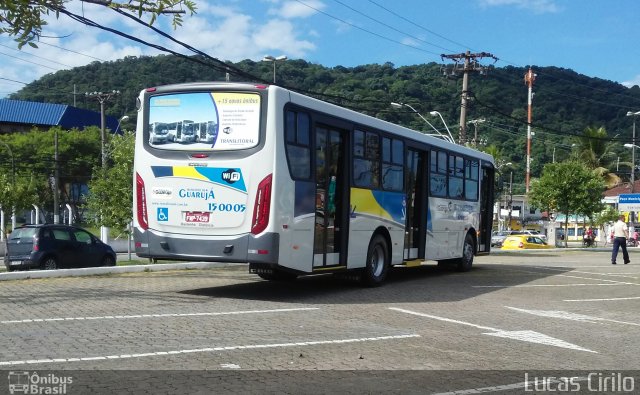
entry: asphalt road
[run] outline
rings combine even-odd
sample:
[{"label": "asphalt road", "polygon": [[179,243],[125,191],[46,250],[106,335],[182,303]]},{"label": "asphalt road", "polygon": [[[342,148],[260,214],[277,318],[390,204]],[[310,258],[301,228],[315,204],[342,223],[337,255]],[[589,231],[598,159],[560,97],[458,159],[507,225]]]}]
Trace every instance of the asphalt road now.
[{"label": "asphalt road", "polygon": [[502,253],[477,258],[473,270],[468,273],[440,270],[433,266],[394,269],[388,282],[380,288],[362,288],[349,279],[337,279],[330,275],[307,277],[288,283],[270,283],[248,273],[247,266],[92,276],[5,281],[0,284],[0,370],[0,392],[8,390],[10,381],[33,380],[41,387],[63,386],[66,393],[476,393],[538,393],[558,390],[563,383],[574,393],[639,393],[640,383],[640,253],[632,252],[630,265],[611,265],[608,251],[555,251],[546,252]]}]

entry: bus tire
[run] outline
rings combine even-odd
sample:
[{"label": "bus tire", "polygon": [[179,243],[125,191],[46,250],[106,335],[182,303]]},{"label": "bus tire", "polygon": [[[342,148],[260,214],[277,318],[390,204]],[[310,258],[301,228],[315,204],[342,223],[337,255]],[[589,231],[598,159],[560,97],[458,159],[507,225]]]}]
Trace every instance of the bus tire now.
[{"label": "bus tire", "polygon": [[456,269],[461,272],[466,272],[472,269],[473,262],[475,253],[473,237],[468,233],[465,238],[463,248],[462,257],[457,260]]},{"label": "bus tire", "polygon": [[361,274],[360,280],[363,285],[369,287],[376,287],[381,285],[386,278],[389,268],[389,261],[388,246],[385,238],[380,235],[375,235],[372,239],[369,245],[367,255],[366,265]]},{"label": "bus tire", "polygon": [[294,281],[298,276],[295,274],[274,269],[272,272],[262,272],[258,273],[258,276],[263,279],[270,281]]}]

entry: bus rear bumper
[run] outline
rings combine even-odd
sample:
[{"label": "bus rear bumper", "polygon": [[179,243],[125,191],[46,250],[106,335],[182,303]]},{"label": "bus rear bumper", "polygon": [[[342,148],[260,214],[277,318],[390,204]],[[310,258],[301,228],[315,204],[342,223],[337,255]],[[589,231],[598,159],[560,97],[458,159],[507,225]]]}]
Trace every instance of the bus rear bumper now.
[{"label": "bus rear bumper", "polygon": [[201,238],[179,238],[172,234],[157,233],[153,231],[142,232],[138,229],[134,229],[135,253],[140,257],[154,259],[169,259],[189,261],[228,262],[277,264],[279,254],[279,235],[275,233],[264,233],[258,236],[247,234],[228,236],[224,237],[216,236]]}]

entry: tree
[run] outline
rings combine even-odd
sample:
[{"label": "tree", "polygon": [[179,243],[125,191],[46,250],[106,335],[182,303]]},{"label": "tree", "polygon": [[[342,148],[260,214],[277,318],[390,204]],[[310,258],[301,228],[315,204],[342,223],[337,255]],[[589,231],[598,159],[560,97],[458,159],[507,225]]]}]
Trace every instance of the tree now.
[{"label": "tree", "polygon": [[[37,0],[31,1],[9,0],[0,0],[0,34],[6,34],[10,36],[14,36],[19,48],[27,44],[33,47],[38,47],[35,43],[42,35],[43,28],[47,23],[44,18],[51,13],[58,17],[60,13],[66,13],[65,4],[71,0]],[[184,6],[192,15],[195,11],[195,3],[189,0],[133,0],[125,2],[119,2],[107,0],[84,0],[88,2],[119,10],[128,11],[139,16],[144,14],[149,16],[149,25],[153,24],[159,14],[171,13],[174,28],[182,24],[181,12],[172,10]]]},{"label": "tree", "polygon": [[609,205],[606,209],[599,213],[594,216],[594,222],[598,227],[602,227],[604,225],[608,223],[612,223],[616,222],[619,217],[620,212],[613,207]]},{"label": "tree", "polygon": [[550,212],[561,213],[565,215],[564,230],[567,235],[568,219],[570,214],[589,216],[593,219],[594,214],[602,211],[604,207],[601,201],[602,193],[606,187],[602,178],[579,162],[574,160],[571,160],[559,163],[550,163],[544,166],[542,176],[538,179],[532,181],[529,199],[532,206]]},{"label": "tree", "polygon": [[608,140],[607,132],[604,127],[594,128],[596,127],[587,127],[584,131],[583,135],[577,138],[577,145],[576,156],[584,165],[593,170],[602,178],[608,188],[618,185],[621,181],[619,176],[609,170],[615,156],[614,148],[617,143]]},{"label": "tree", "polygon": [[492,144],[479,149],[482,151],[492,156],[494,160],[496,171],[494,179],[494,201],[499,201],[503,193],[504,185],[504,181],[503,168],[511,165],[511,163],[506,160],[502,150],[495,145]]},{"label": "tree", "polygon": [[38,144],[31,145],[29,152],[23,152],[21,147],[17,144],[14,135],[4,135],[1,140],[0,153],[0,205],[5,213],[11,214],[12,212],[19,216],[22,211],[31,209],[33,204],[38,204],[49,189],[47,185],[47,178],[41,176],[35,172],[33,166],[35,162],[39,162],[39,159],[34,154],[36,147],[46,145],[42,141]]},{"label": "tree", "polygon": [[133,194],[132,179],[135,136],[133,132],[126,132],[121,135],[115,135],[109,145],[110,157],[113,165],[107,169],[99,168],[94,169],[93,177],[89,185],[89,194],[87,199],[88,210],[93,214],[93,221],[97,224],[117,229],[126,232],[132,219],[132,208]]},{"label": "tree", "polygon": [[[82,202],[80,192],[91,178],[91,169],[99,163],[100,153],[100,130],[96,127],[88,127],[83,130],[63,130],[58,127],[54,127],[46,131],[35,129],[22,133],[10,133],[2,136],[1,140],[11,147],[13,158],[9,157],[9,151],[4,149],[0,145],[0,164],[6,174],[15,169],[16,192],[36,197],[27,199],[22,195],[16,198],[17,203],[25,202],[25,207],[16,206],[17,213],[22,209],[31,209],[31,204],[36,204],[42,208],[45,213],[53,208],[53,193],[50,182],[55,172],[54,151],[54,134],[58,134],[58,145],[59,191],[61,195],[63,205],[68,202],[75,207],[79,216],[76,220],[81,220],[81,212]],[[11,159],[13,159],[15,166],[11,169]],[[10,188],[10,183],[3,187]]]}]

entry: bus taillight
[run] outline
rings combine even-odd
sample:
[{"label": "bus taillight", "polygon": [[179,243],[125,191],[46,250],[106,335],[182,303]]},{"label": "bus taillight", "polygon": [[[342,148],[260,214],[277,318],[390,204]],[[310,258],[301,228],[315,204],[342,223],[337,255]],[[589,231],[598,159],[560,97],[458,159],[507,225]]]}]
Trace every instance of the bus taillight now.
[{"label": "bus taillight", "polygon": [[253,216],[252,221],[251,233],[256,235],[265,230],[268,225],[269,220],[272,183],[272,174],[270,174],[261,181],[258,186],[258,190],[256,194]]},{"label": "bus taillight", "polygon": [[148,230],[148,216],[147,209],[146,196],[145,185],[143,180],[137,172],[136,175],[136,192],[137,200],[136,198],[137,206],[137,217],[140,227],[144,230]]}]

